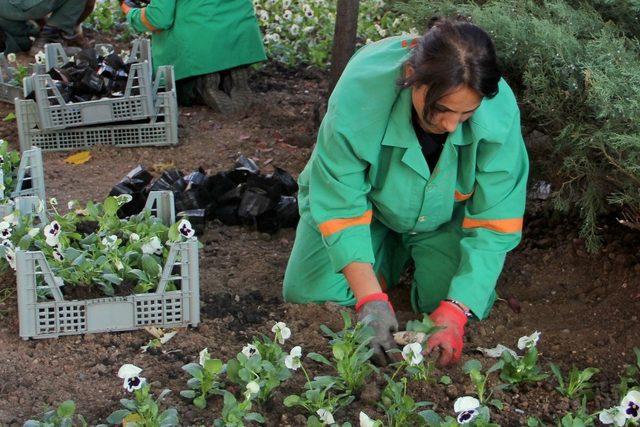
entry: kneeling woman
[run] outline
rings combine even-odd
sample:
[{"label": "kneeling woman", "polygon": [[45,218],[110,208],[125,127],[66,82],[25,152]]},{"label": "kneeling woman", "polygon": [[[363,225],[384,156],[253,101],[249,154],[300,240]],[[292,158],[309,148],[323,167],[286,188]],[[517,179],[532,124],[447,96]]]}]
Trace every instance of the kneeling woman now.
[{"label": "kneeling woman", "polygon": [[314,152],[299,179],[301,217],[284,281],[284,300],[299,303],[332,301],[344,305],[355,305],[360,320],[371,314],[376,335],[372,343],[378,363],[385,364],[386,350],[395,347],[391,333],[398,328],[394,312],[385,290],[397,283],[399,276],[411,259],[416,266],[410,295],[414,310],[427,313],[442,329],[430,337],[426,351],[440,350],[440,365],[458,362],[462,351],[464,330],[468,317],[486,318],[495,300],[495,286],[507,253],[520,242],[529,163],[521,133],[519,109],[511,89],[501,77],[492,40],[482,29],[464,20],[434,19],[421,38],[391,37],[361,48],[348,64],[331,97]]}]

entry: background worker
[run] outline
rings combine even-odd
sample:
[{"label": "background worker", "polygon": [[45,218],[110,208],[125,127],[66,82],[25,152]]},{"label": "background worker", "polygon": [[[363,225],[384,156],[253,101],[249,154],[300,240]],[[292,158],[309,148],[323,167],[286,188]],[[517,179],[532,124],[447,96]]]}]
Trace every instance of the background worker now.
[{"label": "background worker", "polygon": [[[7,53],[14,53],[30,50],[30,54],[34,55],[39,51],[43,50],[46,43],[60,43],[66,46],[71,46],[83,48],[89,47],[90,43],[83,35],[81,24],[92,12],[95,4],[95,0],[1,0],[0,5],[0,51]],[[32,38],[36,39],[32,43]]]},{"label": "background worker", "polygon": [[173,65],[177,82],[178,100],[181,105],[190,105],[201,100],[215,110],[224,113],[243,110],[251,103],[253,97],[248,85],[249,65],[266,59],[261,35],[251,0],[153,0],[146,6],[138,8],[128,1],[121,3],[121,7],[132,27],[138,31],[150,31],[152,35],[152,54],[154,67],[162,65]]},{"label": "background worker", "polygon": [[486,318],[495,300],[495,285],[507,253],[520,242],[529,164],[520,128],[520,116],[515,97],[498,69],[493,43],[484,30],[462,19],[433,19],[426,33],[421,38],[392,37],[365,46],[351,59],[329,100],[328,110],[320,128],[316,148],[299,178],[299,201],[301,217],[284,279],[283,292],[285,301],[301,303],[332,301],[344,305],[355,305],[360,321],[370,315],[375,333],[372,345],[377,363],[385,364],[388,350],[395,347],[392,335],[399,325],[385,290],[395,285],[410,260],[416,265],[410,296],[414,310],[427,313],[440,329],[429,338],[425,352],[440,350],[439,364],[446,365],[460,360],[465,326],[469,317]]}]

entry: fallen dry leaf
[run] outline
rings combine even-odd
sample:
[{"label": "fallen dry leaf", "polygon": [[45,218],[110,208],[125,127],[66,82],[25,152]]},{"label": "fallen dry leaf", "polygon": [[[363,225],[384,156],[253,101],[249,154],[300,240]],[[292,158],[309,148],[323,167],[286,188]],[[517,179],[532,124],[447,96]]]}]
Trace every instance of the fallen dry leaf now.
[{"label": "fallen dry leaf", "polygon": [[76,153],[67,157],[64,161],[66,163],[76,165],[80,165],[85,163],[91,159],[91,153],[88,151],[82,151],[77,153]]}]

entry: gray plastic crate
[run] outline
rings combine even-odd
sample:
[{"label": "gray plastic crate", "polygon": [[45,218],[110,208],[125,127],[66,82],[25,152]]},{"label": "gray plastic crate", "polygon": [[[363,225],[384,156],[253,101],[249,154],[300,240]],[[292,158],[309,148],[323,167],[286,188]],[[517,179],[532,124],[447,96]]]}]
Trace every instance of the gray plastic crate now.
[{"label": "gray plastic crate", "polygon": [[1,101],[13,104],[15,98],[23,98],[23,91],[21,87],[13,84],[11,82],[14,78],[14,74],[15,70],[10,66],[4,54],[0,52],[0,101]]},{"label": "gray plastic crate", "polygon": [[[131,64],[126,86],[123,96],[115,98],[104,98],[97,100],[78,102],[66,102],[51,77],[47,74],[37,74],[25,78],[25,86],[34,91],[38,114],[40,119],[39,126],[42,130],[64,129],[106,123],[111,123],[132,120],[148,119],[154,115],[154,101],[157,96],[152,79],[152,69],[150,61],[150,43],[148,39],[136,39],[133,43],[129,60]],[[69,61],[61,44],[54,43],[45,45],[45,69],[49,71],[53,67],[60,67]],[[113,49],[110,45],[96,45],[97,51],[104,49],[112,53]]]},{"label": "gray plastic crate", "polygon": [[[63,284],[59,277],[54,276],[42,252],[38,251],[16,251],[17,293],[20,337],[24,339],[35,338],[50,338],[66,335],[133,330],[148,326],[175,327],[198,326],[200,319],[199,278],[198,255],[198,241],[194,239],[174,244],[170,249],[156,292],[120,297],[109,297],[86,300],[65,301],[60,288]],[[173,205],[173,194],[169,192],[151,192],[145,208],[157,211],[161,217],[173,219],[173,215],[168,215],[168,205]],[[38,302],[38,276],[42,276],[44,287],[51,293],[53,301]],[[180,282],[180,291],[166,291],[166,286],[171,281]]]},{"label": "gray plastic crate", "polygon": [[[39,117],[36,103],[32,100],[17,100],[16,105],[16,112],[21,151],[36,146],[46,151],[87,149],[95,145],[113,145],[125,147],[177,145],[178,141],[178,109],[174,85],[173,68],[169,66],[160,66],[153,86],[158,95],[154,100],[154,112],[151,118],[140,123],[104,125],[55,130],[43,130]],[[166,87],[165,91],[159,90]]]},{"label": "gray plastic crate", "polygon": [[[38,147],[22,152],[21,159],[18,169],[16,187],[9,197],[12,199],[24,196],[35,196],[38,200],[45,201],[44,171],[41,151]],[[0,218],[10,214],[14,209],[13,204],[4,204],[0,206]],[[0,198],[4,198],[4,193],[0,189]],[[30,188],[26,188],[28,183],[31,183]],[[0,169],[0,177],[2,172]]]}]

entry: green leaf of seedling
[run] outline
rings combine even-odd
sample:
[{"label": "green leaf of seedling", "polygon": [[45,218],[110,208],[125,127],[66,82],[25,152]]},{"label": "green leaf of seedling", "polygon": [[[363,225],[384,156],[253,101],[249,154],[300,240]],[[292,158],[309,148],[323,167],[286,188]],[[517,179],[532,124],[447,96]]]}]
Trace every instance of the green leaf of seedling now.
[{"label": "green leaf of seedling", "polygon": [[135,400],[127,399],[120,399],[120,402],[122,406],[123,406],[130,411],[136,411],[137,409],[137,405]]},{"label": "green leaf of seedling", "polygon": [[475,359],[472,359],[468,361],[463,365],[463,371],[468,374],[472,372],[473,371],[479,371],[479,373],[482,369],[482,365],[479,361]]},{"label": "green leaf of seedling", "polygon": [[188,399],[194,399],[196,396],[196,391],[194,390],[182,390],[181,392],[180,390],[180,395]]},{"label": "green leaf of seedling", "polygon": [[121,279],[118,275],[111,273],[106,273],[102,275],[103,279],[108,282],[115,285],[120,285],[122,281],[122,277]]},{"label": "green leaf of seedling", "polygon": [[325,357],[317,353],[311,352],[313,353],[308,353],[307,357],[317,362],[322,363],[328,366],[333,366],[333,364]]},{"label": "green leaf of seedling", "polygon": [[161,271],[161,267],[154,257],[149,254],[143,254],[141,261],[143,270],[150,278],[157,277]]},{"label": "green leaf of seedling", "polygon": [[11,112],[7,114],[8,115],[4,117],[3,121],[6,122],[10,122],[16,120],[16,117],[14,113],[12,112]]},{"label": "green leaf of seedling", "polygon": [[301,399],[298,395],[292,395],[288,396],[284,399],[283,404],[287,407],[292,407],[300,404],[302,400]]},{"label": "green leaf of seedling", "polygon": [[346,343],[337,343],[332,346],[332,352],[335,359],[339,361],[344,359],[347,356],[348,352],[348,347]]},{"label": "green leaf of seedling", "polygon": [[497,399],[491,399],[489,402],[489,404],[493,406],[497,409],[501,411],[503,410],[504,406],[503,402],[501,400]]},{"label": "green leaf of seedling", "polygon": [[419,415],[426,421],[427,425],[440,426],[443,422],[443,421],[442,417],[432,410],[426,410],[419,413]]},{"label": "green leaf of seedling", "polygon": [[204,369],[208,372],[212,374],[217,374],[221,372],[223,367],[223,362],[219,359],[209,359],[204,362],[206,363],[205,364]]},{"label": "green leaf of seedling", "polygon": [[105,216],[115,216],[119,208],[119,206],[118,202],[116,198],[111,196],[106,198],[103,204],[103,207]]},{"label": "green leaf of seedling", "polygon": [[173,408],[170,408],[161,413],[158,420],[160,427],[173,427],[179,425],[179,420],[177,410]]},{"label": "green leaf of seedling", "polygon": [[132,413],[130,410],[125,409],[121,409],[121,410],[114,411],[107,419],[108,424],[117,425],[122,424],[123,419],[127,416]]},{"label": "green leaf of seedling", "polygon": [[439,382],[440,383],[444,385],[448,385],[452,384],[452,380],[448,375],[444,375],[440,377]]},{"label": "green leaf of seedling", "polygon": [[193,400],[193,404],[198,408],[200,409],[204,409],[206,406],[206,400],[204,396],[205,395],[200,395]]},{"label": "green leaf of seedling", "polygon": [[75,402],[72,400],[66,400],[60,404],[56,411],[57,415],[61,417],[69,417],[74,415],[76,408]]},{"label": "green leaf of seedling", "polygon": [[262,415],[256,412],[252,412],[247,414],[244,418],[244,420],[249,421],[251,421],[259,423],[264,423],[265,419]]},{"label": "green leaf of seedling", "polygon": [[197,363],[190,363],[188,364],[183,366],[182,369],[189,373],[191,376],[201,381],[203,379],[204,375],[202,366]]}]

